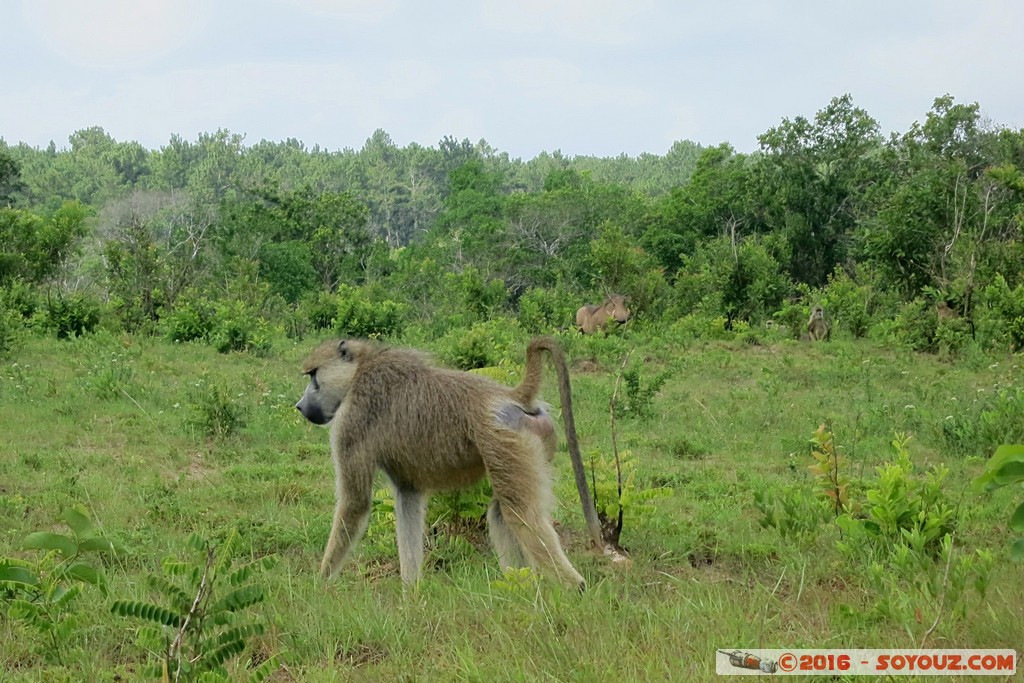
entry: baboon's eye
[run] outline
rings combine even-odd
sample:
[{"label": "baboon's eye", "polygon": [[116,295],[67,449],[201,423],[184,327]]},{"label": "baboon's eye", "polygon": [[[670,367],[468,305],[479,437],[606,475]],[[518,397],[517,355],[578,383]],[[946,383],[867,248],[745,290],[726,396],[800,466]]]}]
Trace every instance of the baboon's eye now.
[{"label": "baboon's eye", "polygon": [[316,377],[317,369],[313,369],[306,373],[310,378],[310,382],[314,389],[318,389],[318,383]]},{"label": "baboon's eye", "polygon": [[339,345],[338,351],[341,359],[345,360],[349,360],[351,357],[351,352],[343,340]]}]

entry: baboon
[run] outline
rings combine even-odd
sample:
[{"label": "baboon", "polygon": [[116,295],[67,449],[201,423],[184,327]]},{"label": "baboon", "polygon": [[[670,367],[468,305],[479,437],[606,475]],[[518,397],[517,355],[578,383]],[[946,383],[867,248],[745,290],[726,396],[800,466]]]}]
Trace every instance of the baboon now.
[{"label": "baboon", "polygon": [[949,307],[946,301],[940,300],[936,305],[938,320],[941,322],[955,319],[960,317],[957,311]]},{"label": "baboon", "polygon": [[576,324],[584,334],[590,334],[604,327],[613,321],[619,324],[625,323],[630,317],[630,312],[627,306],[623,295],[614,294],[608,296],[601,306],[585,305],[578,309],[576,316]]},{"label": "baboon", "polygon": [[435,367],[424,353],[360,340],[327,340],[311,353],[302,367],[310,382],[296,408],[310,421],[321,426],[330,423],[330,440],[336,478],[336,511],[320,570],[325,579],[333,576],[366,529],[372,501],[373,478],[376,470],[384,470],[394,490],[398,549],[402,582],[412,584],[419,578],[422,562],[427,501],[432,492],[467,487],[486,475],[490,478],[494,495],[487,512],[489,536],[502,568],[528,565],[582,591],[586,583],[564,553],[550,519],[553,500],[550,467],[557,441],[553,421],[546,406],[537,400],[541,380],[542,352],[547,350],[557,371],[566,435],[588,528],[595,543],[600,541],[600,527],[587,484],[574,425],[568,372],[563,351],[553,338],[534,338],[527,347],[525,376],[517,388],[508,387],[479,375]]},{"label": "baboon", "polygon": [[822,306],[815,306],[808,321],[807,328],[808,336],[811,341],[817,341],[830,338],[831,327],[825,318]]}]

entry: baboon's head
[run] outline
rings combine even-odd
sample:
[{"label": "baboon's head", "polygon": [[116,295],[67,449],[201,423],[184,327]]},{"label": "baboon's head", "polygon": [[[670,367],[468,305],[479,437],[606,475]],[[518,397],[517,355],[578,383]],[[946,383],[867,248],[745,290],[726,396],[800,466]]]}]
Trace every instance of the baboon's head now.
[{"label": "baboon's head", "polygon": [[623,295],[614,294],[609,296],[605,304],[606,311],[617,323],[622,324],[628,321],[630,317],[630,312],[627,306]]},{"label": "baboon's head", "polygon": [[815,306],[812,313],[812,319],[823,319],[823,308],[820,306]]},{"label": "baboon's head", "polygon": [[325,425],[331,421],[344,400],[357,368],[360,354],[364,349],[364,343],[353,340],[330,340],[322,344],[311,352],[303,364],[303,371],[309,378],[309,383],[302,397],[295,406],[305,418],[317,425]]}]

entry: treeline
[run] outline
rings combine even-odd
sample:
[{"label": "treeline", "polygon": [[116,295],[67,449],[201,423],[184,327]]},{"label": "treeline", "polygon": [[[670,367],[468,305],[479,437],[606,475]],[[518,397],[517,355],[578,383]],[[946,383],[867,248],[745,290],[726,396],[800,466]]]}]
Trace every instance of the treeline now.
[{"label": "treeline", "polygon": [[[296,336],[327,327],[353,334],[407,335],[418,341],[455,335],[464,346],[507,334],[511,325],[536,333],[570,326],[576,306],[613,291],[627,294],[640,324],[687,333],[757,330],[768,321],[796,336],[811,304],[823,303],[840,334],[878,335],[920,350],[958,350],[967,346],[1024,349],[1024,133],[984,122],[978,106],[943,97],[909,131],[884,138],[876,121],[843,95],[812,117],[786,119],[760,136],[758,153],[739,154],[726,144],[708,149],[679,141],[665,154],[603,159],[545,154],[524,163],[481,143],[444,138],[437,147],[397,146],[380,130],[358,151],[331,152],[292,141],[244,146],[242,137],[222,130],[189,143],[177,137],[156,151],[114,140],[98,127],[71,135],[69,150],[0,144],[0,322],[8,337],[27,326],[72,335],[100,324],[187,339],[208,339],[224,349],[264,348],[278,329]],[[959,315],[940,320],[935,308],[944,302]],[[466,366],[494,359],[457,357]]]}]

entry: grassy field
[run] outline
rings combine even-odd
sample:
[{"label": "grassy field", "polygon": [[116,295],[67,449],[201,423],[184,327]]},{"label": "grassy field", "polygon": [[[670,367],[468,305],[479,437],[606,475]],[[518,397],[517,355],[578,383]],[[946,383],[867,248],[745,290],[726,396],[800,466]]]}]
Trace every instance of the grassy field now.
[{"label": "grassy field", "polygon": [[[991,440],[1024,430],[1022,357],[969,355],[955,362],[845,339],[822,343],[667,340],[630,330],[625,338],[564,340],[573,365],[578,428],[585,456],[610,457],[609,402],[622,359],[629,351],[642,383],[668,372],[646,419],[621,417],[615,421],[618,445],[635,468],[631,490],[671,489],[649,502],[650,508],[628,507],[622,539],[631,561],[617,565],[588,550],[565,447],[557,458],[558,525],[570,557],[590,584],[582,596],[530,577],[504,580],[479,521],[450,499],[434,501],[425,578],[416,589],[403,591],[397,572],[397,553],[387,514],[377,514],[356,556],[336,580],[325,584],[316,576],[334,505],[327,432],[304,422],[293,407],[304,386],[298,363],[314,341],[279,341],[269,356],[220,355],[209,347],[105,334],[68,341],[30,338],[3,363],[0,391],[0,556],[35,560],[41,553],[20,548],[30,531],[63,531],[62,512],[80,503],[107,535],[128,547],[125,555],[104,561],[109,595],[87,586],[68,608],[76,626],[58,649],[27,623],[0,612],[0,681],[137,680],[154,660],[136,621],[110,613],[112,599],[156,600],[145,581],[167,556],[184,556],[192,532],[220,539],[234,526],[243,559],[273,554],[279,562],[255,580],[266,589],[266,600],[251,610],[268,628],[228,667],[233,679],[243,676],[248,663],[282,651],[286,662],[270,680],[504,681],[713,680],[716,648],[1017,647],[1024,643],[1024,567],[1007,561],[1009,515],[1022,497],[1019,489],[977,494],[969,485],[991,453]],[[956,512],[952,565],[988,550],[994,559],[984,598],[968,583],[956,594],[939,560],[930,594],[917,582],[890,577],[884,591],[855,551],[845,551],[820,484],[811,473],[810,436],[826,420],[834,430],[851,499],[861,501],[878,480],[877,468],[894,457],[893,435],[906,432],[917,478],[939,463],[949,467],[940,495]],[[783,536],[754,504],[758,491],[799,503],[789,517],[799,531]],[[222,390],[229,412],[220,416],[228,434],[211,438],[203,428],[212,390]],[[557,405],[553,376],[548,377],[543,395]]]}]

